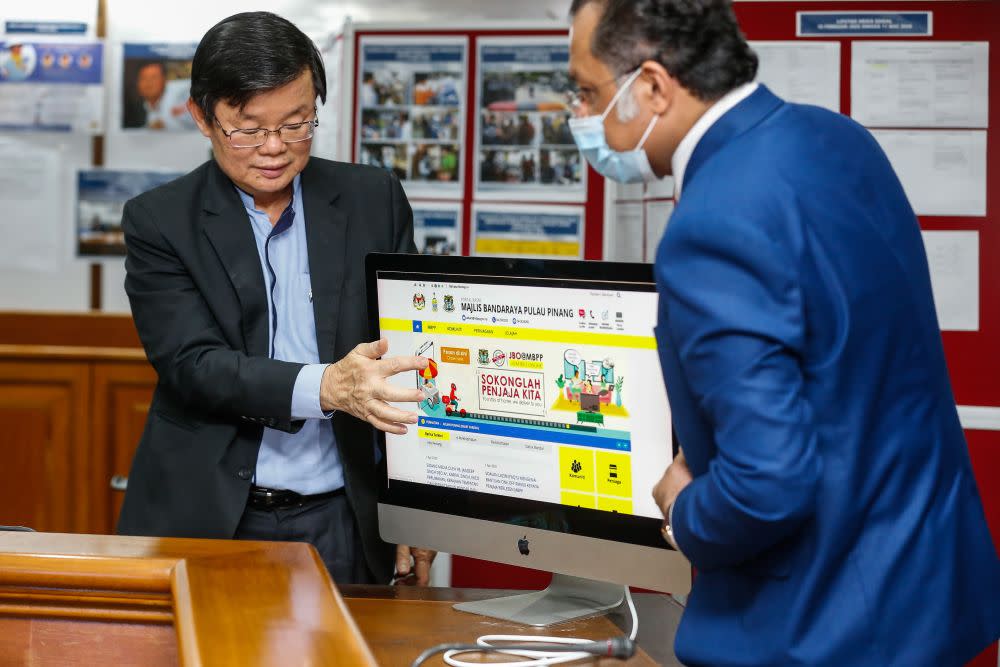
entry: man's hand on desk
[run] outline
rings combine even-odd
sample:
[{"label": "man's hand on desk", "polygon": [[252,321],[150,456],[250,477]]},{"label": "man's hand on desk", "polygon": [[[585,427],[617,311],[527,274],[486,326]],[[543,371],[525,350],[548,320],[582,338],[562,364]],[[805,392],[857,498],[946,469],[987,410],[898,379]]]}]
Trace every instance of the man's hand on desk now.
[{"label": "man's hand on desk", "polygon": [[427,366],[427,359],[417,356],[403,356],[380,359],[388,350],[388,342],[384,339],[360,344],[341,360],[328,366],[323,375],[320,390],[320,407],[327,412],[337,410],[346,412],[366,421],[383,431],[400,435],[406,433],[406,424],[415,424],[418,414],[393,407],[388,402],[420,402],[426,398],[420,389],[399,387],[390,384],[387,379],[399,373],[422,370]]},{"label": "man's hand on desk", "polygon": [[413,548],[406,545],[397,545],[396,561],[393,585],[406,585],[427,586],[429,582],[429,574],[431,565],[437,552],[429,549]]}]

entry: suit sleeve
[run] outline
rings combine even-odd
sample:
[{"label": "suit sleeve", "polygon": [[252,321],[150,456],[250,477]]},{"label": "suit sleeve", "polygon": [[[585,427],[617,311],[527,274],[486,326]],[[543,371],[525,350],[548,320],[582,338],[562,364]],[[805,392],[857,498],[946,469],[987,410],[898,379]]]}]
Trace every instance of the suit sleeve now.
[{"label": "suit sleeve", "polygon": [[678,495],[673,507],[673,533],[681,550],[697,568],[705,571],[744,563],[791,535],[814,513],[822,464],[811,422],[800,361],[804,342],[804,313],[794,246],[784,233],[756,219],[740,219],[728,215],[723,219],[685,220],[685,224],[667,232],[657,260],[657,278],[666,307],[665,327],[700,410],[712,426],[717,452],[706,470]]},{"label": "suit sleeve", "polygon": [[417,249],[414,241],[413,230],[413,216],[411,207],[400,183],[397,177],[390,173],[390,181],[394,248],[394,252],[401,253],[416,253]]},{"label": "suit sleeve", "polygon": [[291,399],[294,383],[303,364],[250,356],[232,348],[225,338],[197,284],[170,244],[157,229],[152,214],[140,203],[132,199],[124,208],[122,224],[127,248],[125,288],[129,298],[134,320],[148,357],[163,384],[190,409],[229,418],[241,418],[270,427],[293,432],[301,428],[301,422],[291,422]]}]

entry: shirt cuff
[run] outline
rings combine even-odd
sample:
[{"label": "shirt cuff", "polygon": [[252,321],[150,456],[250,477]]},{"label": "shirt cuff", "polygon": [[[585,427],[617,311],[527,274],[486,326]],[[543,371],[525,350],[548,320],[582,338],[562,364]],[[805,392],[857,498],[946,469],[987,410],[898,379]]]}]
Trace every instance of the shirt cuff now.
[{"label": "shirt cuff", "polygon": [[324,412],[320,405],[320,390],[323,374],[329,364],[308,364],[303,366],[297,376],[293,389],[291,408],[291,420],[308,419],[330,419],[335,411]]},{"label": "shirt cuff", "polygon": [[668,543],[676,550],[683,555],[683,553],[677,543],[673,528],[674,528],[673,518],[674,508],[676,504],[676,498],[675,500],[668,509],[668,513],[667,522],[671,529],[666,534]]}]

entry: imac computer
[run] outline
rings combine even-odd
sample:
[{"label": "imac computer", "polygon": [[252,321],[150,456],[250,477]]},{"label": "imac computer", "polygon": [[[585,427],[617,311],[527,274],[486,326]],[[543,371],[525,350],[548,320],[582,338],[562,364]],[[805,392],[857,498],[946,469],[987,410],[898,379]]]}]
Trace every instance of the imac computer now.
[{"label": "imac computer", "polygon": [[671,418],[653,335],[658,303],[650,265],[599,262],[372,254],[367,257],[367,295],[373,333],[389,340],[389,355],[421,355],[430,360],[426,370],[395,376],[392,382],[423,388],[426,399],[416,406],[419,421],[404,436],[386,434],[386,475],[377,508],[383,540],[554,572],[552,584],[544,591],[457,606],[464,610],[539,626],[608,611],[622,602],[625,584],[685,595],[691,587],[691,565],[661,537],[662,515],[650,492],[674,457]]}]

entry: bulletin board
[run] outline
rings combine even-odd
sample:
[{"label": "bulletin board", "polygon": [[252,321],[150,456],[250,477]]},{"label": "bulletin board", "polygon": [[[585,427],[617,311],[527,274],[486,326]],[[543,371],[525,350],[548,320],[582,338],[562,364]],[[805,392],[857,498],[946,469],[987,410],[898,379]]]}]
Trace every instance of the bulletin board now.
[{"label": "bulletin board", "polygon": [[[975,230],[979,232],[980,254],[980,299],[978,331],[946,331],[942,333],[956,401],[959,405],[1000,406],[1000,258],[1000,150],[990,130],[1000,127],[1000,43],[992,43],[989,52],[989,82],[990,102],[988,114],[987,145],[986,217],[920,216],[920,223],[923,230]],[[735,8],[741,26],[749,40],[790,40],[811,38],[796,38],[796,11],[860,11],[907,12],[928,11],[933,13],[933,35],[928,37],[910,36],[894,38],[909,41],[990,41],[1000,37],[1000,3],[981,0],[950,2],[735,2]],[[812,39],[841,42],[841,110],[849,116],[851,112],[851,44],[867,39],[885,41],[892,38],[877,36],[868,38],[823,36]]]},{"label": "bulletin board", "polygon": [[356,24],[344,32],[347,45],[344,64],[345,80],[353,82],[350,95],[345,99],[341,115],[352,120],[341,143],[352,148],[346,157],[355,162],[361,161],[359,136],[362,120],[361,101],[357,93],[362,75],[363,46],[372,43],[399,43],[409,40],[426,43],[463,39],[468,46],[462,105],[464,117],[460,156],[461,190],[452,195],[445,192],[438,194],[421,186],[407,188],[408,197],[414,207],[427,208],[437,202],[457,203],[460,208],[461,234],[461,254],[470,255],[475,241],[476,210],[505,207],[512,212],[521,204],[535,211],[565,213],[568,206],[583,213],[583,227],[578,250],[562,244],[568,258],[602,259],[603,253],[604,201],[604,179],[580,160],[582,190],[561,196],[556,194],[540,197],[528,187],[523,193],[514,192],[501,198],[477,191],[479,168],[478,156],[480,124],[479,91],[482,73],[478,71],[480,48],[500,43],[543,42],[568,43],[568,28],[558,24],[542,25],[512,25],[512,27],[460,26],[437,30],[422,30],[382,24]]}]

